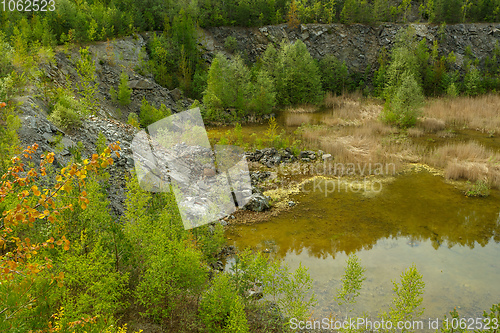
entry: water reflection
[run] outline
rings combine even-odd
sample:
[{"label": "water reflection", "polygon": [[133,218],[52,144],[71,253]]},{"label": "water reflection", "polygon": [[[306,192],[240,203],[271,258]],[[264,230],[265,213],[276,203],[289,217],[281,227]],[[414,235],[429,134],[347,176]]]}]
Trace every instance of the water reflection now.
[{"label": "water reflection", "polygon": [[500,298],[500,286],[492,288],[500,272],[498,261],[500,254],[500,198],[498,191],[492,191],[488,198],[467,198],[454,187],[444,182],[442,178],[425,172],[400,175],[394,182],[385,184],[380,194],[369,198],[361,193],[343,192],[326,194],[318,191],[302,194],[293,199],[300,203],[289,211],[285,212],[265,223],[248,226],[234,226],[227,231],[227,235],[240,248],[268,249],[275,256],[297,266],[300,260],[309,267],[315,283],[316,294],[320,293],[328,299],[322,301],[318,313],[331,311],[335,287],[339,282],[346,256],[356,252],[368,267],[367,293],[360,310],[367,311],[377,307],[381,298],[388,303],[391,292],[390,280],[398,277],[402,270],[415,261],[426,282],[426,308],[435,313],[428,313],[440,317],[457,305],[463,304],[466,312],[482,315],[481,310],[488,308]]}]

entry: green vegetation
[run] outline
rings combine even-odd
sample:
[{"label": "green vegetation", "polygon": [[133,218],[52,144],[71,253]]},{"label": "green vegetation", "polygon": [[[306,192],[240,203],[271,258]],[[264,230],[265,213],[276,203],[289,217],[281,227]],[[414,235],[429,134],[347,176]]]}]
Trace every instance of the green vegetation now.
[{"label": "green vegetation", "polygon": [[244,333],[249,332],[247,320],[244,310],[244,306],[243,301],[237,292],[230,278],[227,274],[220,274],[215,277],[209,290],[206,291],[200,303],[200,316],[209,332],[233,332]]},{"label": "green vegetation", "polygon": [[131,97],[132,91],[128,84],[128,75],[124,72],[122,72],[120,76],[120,83],[118,88],[117,99],[119,103],[123,106],[129,105],[131,102]]},{"label": "green vegetation", "polygon": [[51,108],[51,112],[48,119],[63,130],[73,130],[79,127],[83,117],[86,113],[84,104],[83,104],[72,96],[71,92],[61,88],[56,91]]},{"label": "green vegetation", "polygon": [[140,127],[139,118],[136,113],[132,112],[131,112],[128,117],[128,119],[127,123],[130,125],[134,126],[134,127],[138,128]]},{"label": "green vegetation", "polygon": [[[164,104],[161,104],[160,108],[156,108],[152,105],[150,105],[148,101],[144,98],[141,105],[140,109],[139,120],[141,126],[146,127],[170,115],[171,115],[171,110],[167,108]],[[136,124],[134,120],[135,116],[129,116],[129,123],[132,125]]]},{"label": "green vegetation", "polygon": [[[0,190],[0,332],[46,331],[127,332],[126,326],[119,327],[120,317],[133,312],[169,331],[251,332],[254,324],[251,315],[263,313],[273,305],[279,315],[262,315],[259,320],[273,319],[264,332],[280,332],[289,317],[306,319],[316,301],[307,269],[301,265],[294,272],[279,261],[273,261],[262,254],[245,251],[238,254],[232,273],[215,273],[209,269],[224,245],[223,228],[219,225],[204,226],[193,231],[184,231],[174,197],[171,193],[150,193],[142,190],[133,174],[128,174],[123,216],[112,215],[106,192],[113,162],[111,154],[120,150],[115,143],[106,148],[106,139],[101,132],[96,143],[96,154],[83,157],[83,143],[71,149],[72,161],[59,171],[53,166],[54,153],[43,153],[40,164],[31,169],[20,158],[16,131],[20,125],[15,98],[25,89],[35,87],[49,108],[49,120],[64,130],[76,130],[85,117],[99,109],[96,63],[88,48],[79,48],[79,56],[74,60],[78,81],[73,92],[70,81],[58,88],[41,73],[42,64],[53,61],[53,46],[64,43],[66,51],[76,43],[97,41],[146,30],[164,31],[153,36],[147,46],[150,61],[141,61],[140,70],[152,74],[157,82],[169,88],[180,87],[186,96],[197,98],[192,107],[200,106],[206,118],[213,121],[251,120],[264,116],[269,117],[267,132],[260,137],[254,136],[254,147],[293,148],[296,155],[301,141],[290,142],[271,114],[276,105],[320,104],[326,91],[336,94],[357,90],[385,97],[386,103],[382,116],[386,122],[405,128],[415,125],[425,96],[476,95],[500,89],[499,69],[500,49],[496,48],[491,57],[480,62],[469,47],[464,58],[465,72],[460,73],[454,70],[455,55],[438,55],[438,42],[417,41],[412,28],[402,30],[392,53],[380,52],[379,65],[372,79],[370,67],[358,74],[331,54],[316,62],[302,41],[270,45],[255,65],[245,64],[246,54],[237,54],[238,42],[231,35],[225,40],[225,48],[236,55],[230,59],[218,53],[209,67],[200,56],[197,26],[240,25],[248,26],[287,22],[291,28],[307,22],[337,22],[408,21],[412,3],[406,0],[344,1],[209,1],[119,1],[113,2],[60,0],[53,12],[25,14],[5,11],[0,14],[0,169],[2,177]],[[491,21],[499,19],[499,1],[431,0],[419,2],[421,17],[432,22]],[[394,283],[395,298],[389,313],[382,315],[392,321],[407,320],[419,317],[424,282],[413,265],[402,274],[400,283]],[[364,270],[356,256],[350,256],[338,295],[339,304],[352,305],[362,289]],[[163,103],[157,108],[143,98],[139,114],[130,112],[127,123],[135,127],[146,127],[172,113]],[[124,106],[131,103],[131,90],[124,70],[118,87],[110,89],[111,100]],[[245,146],[240,122],[218,142]],[[465,193],[469,196],[487,196],[489,189],[487,182],[478,181]],[[266,299],[259,304],[248,292],[253,287],[261,287]],[[38,147],[26,148],[20,156],[31,157]],[[498,318],[499,309],[496,305],[488,316]],[[56,144],[62,151],[61,136]]]},{"label": "green vegetation", "polygon": [[342,281],[342,285],[338,292],[337,296],[339,305],[345,304],[347,309],[349,305],[354,303],[357,296],[359,296],[363,281],[367,278],[363,275],[366,269],[361,266],[359,258],[355,255],[350,255],[347,260],[345,271],[341,281]]},{"label": "green vegetation", "polygon": [[234,57],[231,61],[227,59],[220,52],[212,62],[208,75],[207,84],[203,99],[206,110],[205,117],[210,120],[230,120],[245,117],[250,114],[255,115],[269,114],[276,103],[273,82],[267,72],[263,68],[256,73],[255,79],[252,79],[252,74],[239,56]]},{"label": "green vegetation", "polygon": [[469,182],[467,183],[468,187],[469,188],[465,191],[465,195],[469,197],[485,197],[489,196],[490,192],[490,187],[488,183],[483,180],[479,180],[472,184]]},{"label": "green vegetation", "polygon": [[22,28],[24,36],[31,40],[39,40],[45,45],[68,42],[90,42],[133,33],[139,31],[167,31],[175,25],[177,20],[188,22],[181,17],[188,18],[203,27],[214,26],[258,26],[271,24],[290,23],[293,27],[301,23],[342,23],[407,22],[412,6],[418,8],[420,20],[432,23],[487,22],[498,22],[500,18],[500,3],[495,1],[447,0],[421,0],[414,2],[407,0],[376,0],[372,1],[350,0],[328,0],[306,1],[284,0],[269,1],[265,0],[252,0],[243,3],[235,0],[216,2],[210,0],[188,1],[181,2],[170,0],[163,2],[157,0],[149,1],[131,1],[121,0],[110,3],[103,1],[80,2],[68,0],[57,2],[53,11],[35,13],[32,18],[18,12],[4,12],[0,17],[0,29],[12,34],[17,26]]},{"label": "green vegetation", "polygon": [[413,265],[401,274],[400,284],[393,280],[393,291],[395,294],[389,313],[383,313],[382,317],[393,322],[394,331],[398,322],[415,320],[423,314],[424,309],[420,307],[423,300],[421,296],[424,292],[425,284],[423,281],[422,276],[418,271],[415,265]]},{"label": "green vegetation", "polygon": [[90,52],[87,48],[80,48],[80,60],[76,63],[77,73],[80,80],[80,93],[82,97],[81,101],[84,106],[84,110],[86,113],[89,111],[93,113],[96,110],[99,103],[97,98],[96,93],[98,89],[98,84],[96,81],[96,70],[95,63]]}]

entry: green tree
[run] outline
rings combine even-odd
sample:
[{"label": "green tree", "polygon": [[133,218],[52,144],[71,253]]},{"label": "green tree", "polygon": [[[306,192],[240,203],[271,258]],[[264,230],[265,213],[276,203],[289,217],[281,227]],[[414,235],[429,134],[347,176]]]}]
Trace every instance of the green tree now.
[{"label": "green tree", "polygon": [[7,169],[11,159],[18,150],[18,146],[19,140],[17,134],[17,129],[21,126],[19,119],[15,113],[15,109],[13,105],[8,105],[4,102],[0,102],[0,169],[0,173],[3,174]]},{"label": "green tree", "polygon": [[386,86],[384,90],[384,98],[389,101],[395,93],[396,90],[400,85],[402,81],[402,76],[405,72],[409,72],[420,85],[421,79],[419,61],[417,54],[417,50],[418,44],[415,37],[415,32],[413,28],[409,27],[408,28],[399,30],[396,36],[396,43],[391,54],[391,61],[386,73]]},{"label": "green tree", "polygon": [[286,318],[296,318],[300,320],[308,319],[310,308],[316,304],[316,298],[314,294],[307,296],[312,287],[312,280],[306,268],[301,265],[291,274],[287,265],[282,265],[278,260],[270,263],[269,268],[265,271],[263,281],[264,289],[264,293],[269,295],[273,302],[277,304]]},{"label": "green tree", "polygon": [[278,55],[275,74],[275,81],[277,96],[277,103],[283,105],[290,105],[306,103],[319,103],[323,97],[323,92],[321,88],[321,79],[318,67],[308,51],[306,46],[300,39],[293,43],[283,42]]},{"label": "green tree", "polygon": [[[203,99],[209,115],[215,118],[222,115],[225,110],[232,110],[233,116],[246,114],[250,106],[252,89],[250,73],[240,56],[235,56],[232,60],[228,60],[220,53],[215,57],[209,70],[207,82],[207,88]],[[270,83],[265,81],[265,78],[261,78],[256,89]],[[265,98],[259,107],[266,109],[265,102]]]},{"label": "green tree", "polygon": [[78,76],[80,80],[80,92],[82,96],[82,102],[85,106],[83,112],[87,112],[86,109],[92,112],[96,111],[99,104],[96,94],[98,89],[98,84],[96,81],[96,70],[95,63],[90,52],[88,48],[80,48],[80,59],[76,64]]},{"label": "green tree", "polygon": [[323,90],[332,92],[339,95],[343,93],[350,84],[349,79],[349,74],[347,66],[345,62],[341,62],[334,56],[329,54],[322,58],[319,63],[319,67],[321,75],[321,81]]},{"label": "green tree", "polygon": [[251,92],[251,99],[249,107],[254,113],[258,115],[269,114],[272,110],[276,104],[276,95],[273,82],[271,77],[266,70],[260,70],[257,75],[256,81],[252,85]]},{"label": "green tree", "polygon": [[375,0],[373,6],[373,10],[374,20],[377,21],[382,22],[386,22],[390,20],[389,4],[389,0]]},{"label": "green tree", "polygon": [[468,70],[464,78],[465,93],[470,96],[475,96],[479,94],[482,90],[482,83],[481,74],[477,68],[477,67],[473,65],[469,65],[469,66]]},{"label": "green tree", "polygon": [[357,22],[359,13],[358,0],[345,0],[344,5],[340,15],[341,19],[341,23],[347,24],[351,24]]},{"label": "green tree", "polygon": [[117,99],[120,104],[124,106],[129,105],[131,102],[131,98],[132,90],[129,86],[128,81],[129,83],[129,79],[127,73],[123,72],[122,72],[120,76],[120,83],[118,88]]},{"label": "green tree", "polygon": [[339,305],[346,304],[346,316],[348,315],[347,310],[349,305],[353,304],[357,296],[359,296],[363,281],[367,278],[363,275],[366,269],[362,267],[359,258],[355,255],[350,255],[346,262],[346,266],[344,274],[341,280],[342,284],[341,288],[337,292],[337,297]]},{"label": "green tree", "polygon": [[423,294],[425,286],[422,276],[418,271],[414,264],[402,273],[400,283],[393,281],[393,290],[395,294],[393,301],[388,314],[384,312],[381,316],[389,320],[393,323],[393,327],[396,328],[396,324],[399,322],[411,321],[420,317],[423,313],[423,308],[420,308],[423,298],[420,296]]},{"label": "green tree", "polygon": [[421,88],[413,74],[406,70],[401,76],[401,83],[396,88],[395,92],[389,101],[387,101],[382,113],[382,119],[386,122],[404,128],[415,126],[417,118],[421,115],[421,108],[424,102],[424,96]]}]

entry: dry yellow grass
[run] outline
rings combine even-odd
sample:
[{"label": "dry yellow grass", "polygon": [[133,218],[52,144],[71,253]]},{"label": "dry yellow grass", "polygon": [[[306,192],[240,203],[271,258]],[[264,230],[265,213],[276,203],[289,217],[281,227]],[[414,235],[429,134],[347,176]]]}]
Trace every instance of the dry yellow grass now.
[{"label": "dry yellow grass", "polygon": [[495,94],[490,94],[477,97],[458,97],[453,99],[445,98],[440,98],[430,101],[424,109],[424,116],[439,119],[443,121],[448,125],[458,126],[462,126],[483,131],[500,133],[500,96]]},{"label": "dry yellow grass", "polygon": [[306,104],[304,105],[295,106],[291,107],[289,107],[285,110],[289,113],[313,113],[318,111],[318,107],[314,105],[310,104]]},{"label": "dry yellow grass", "polygon": [[310,123],[312,119],[311,114],[303,113],[288,113],[290,114],[286,114],[285,121],[286,126],[292,127]]},{"label": "dry yellow grass", "polygon": [[444,169],[445,177],[449,179],[466,179],[472,181],[483,180],[487,180],[490,185],[500,188],[500,154],[493,151],[475,142],[467,142],[469,143],[448,144],[436,149],[426,158],[426,162],[436,167]]},{"label": "dry yellow grass", "polygon": [[[315,120],[321,122],[320,126],[310,126],[302,128],[302,138],[307,142],[333,155],[335,163],[350,163],[365,164],[369,163],[394,164],[397,171],[402,170],[406,162],[424,162],[443,171],[447,179],[487,180],[491,186],[500,188],[500,154],[490,150],[475,142],[448,144],[429,152],[425,147],[414,144],[397,129],[382,123],[377,119],[382,107],[378,103],[369,102],[358,96],[346,95],[340,96],[326,95],[325,104],[333,109],[320,117],[316,115]],[[406,131],[408,137],[420,137],[433,132],[439,137],[445,138],[455,135],[446,129],[447,125],[466,127],[500,133],[500,96],[488,95],[475,98],[461,97],[454,99],[436,99],[429,102],[424,112],[424,117],[420,118],[416,127]],[[305,114],[298,114],[295,118],[291,118],[290,123],[306,123]]]},{"label": "dry yellow grass", "polygon": [[446,128],[445,121],[441,120],[442,119],[430,118],[422,118],[417,121],[417,127],[422,129],[426,132],[431,133],[435,133],[439,131],[443,130]]},{"label": "dry yellow grass", "polygon": [[409,128],[407,131],[408,136],[411,137],[420,137],[424,135],[425,134],[423,130],[420,128]]}]

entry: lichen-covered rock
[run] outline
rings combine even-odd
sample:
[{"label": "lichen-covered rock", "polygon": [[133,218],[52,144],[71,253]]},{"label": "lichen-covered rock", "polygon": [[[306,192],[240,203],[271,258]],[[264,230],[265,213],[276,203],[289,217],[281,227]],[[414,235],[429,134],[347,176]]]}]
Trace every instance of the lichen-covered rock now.
[{"label": "lichen-covered rock", "polygon": [[251,197],[249,202],[245,205],[245,209],[257,212],[261,212],[269,209],[270,208],[269,197],[265,196],[264,195],[259,193],[254,193]]}]

